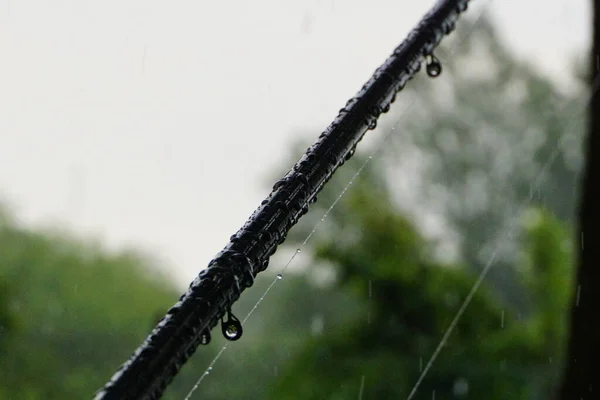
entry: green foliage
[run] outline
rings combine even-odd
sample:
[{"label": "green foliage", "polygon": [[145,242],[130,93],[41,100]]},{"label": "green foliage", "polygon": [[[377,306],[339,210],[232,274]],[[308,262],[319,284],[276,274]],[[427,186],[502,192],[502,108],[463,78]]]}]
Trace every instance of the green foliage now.
[{"label": "green foliage", "polygon": [[[274,389],[273,398],[289,398],[342,399],[354,397],[362,390],[364,398],[406,398],[417,380],[424,365],[434,351],[473,286],[475,278],[463,267],[432,262],[425,242],[407,220],[380,193],[369,190],[368,184],[358,185],[344,203],[352,211],[345,215],[346,225],[334,236],[318,245],[315,254],[315,263],[323,262],[335,266],[339,290],[352,293],[359,303],[367,304],[367,310],[355,312],[341,330],[330,330],[322,337],[311,340],[290,366]],[[527,245],[524,258],[533,258],[535,268],[523,268],[523,274],[533,289],[531,302],[536,308],[535,317],[519,321],[516,310],[506,309],[484,285],[476,292],[420,388],[415,398],[430,399],[434,390],[437,398],[458,399],[466,396],[466,389],[470,398],[505,399],[523,399],[540,398],[551,389],[551,379],[559,364],[564,336],[562,321],[564,317],[569,275],[569,252],[565,250],[563,227],[545,213],[527,234]],[[560,288],[555,298],[549,299],[549,290]],[[545,259],[539,260],[540,249],[544,249]],[[548,365],[549,356],[558,361]],[[364,204],[378,204],[372,208]]]},{"label": "green foliage", "polygon": [[573,274],[571,266],[573,257],[572,250],[572,242],[566,230],[559,221],[546,211],[542,209],[531,209],[525,219],[524,253],[520,265],[520,275],[529,295],[530,306],[533,310],[531,318],[532,323],[543,336],[543,345],[548,353],[558,342],[560,353],[563,349],[563,341],[567,333],[567,325],[568,307],[570,302]]},{"label": "green foliage", "polygon": [[[0,214],[0,324],[0,399],[55,399],[88,398],[107,381],[121,364],[128,358],[180,294],[170,281],[153,269],[150,260],[130,252],[112,254],[97,246],[70,238],[64,234],[31,230],[20,227],[5,212]],[[308,337],[314,335],[314,321],[326,320],[328,328],[338,325],[349,315],[339,310],[347,306],[350,310],[361,309],[348,296],[328,288],[318,288],[305,277],[288,274],[285,279],[286,289],[273,288],[278,298],[276,302],[265,300],[246,325],[243,341],[232,343],[200,390],[204,399],[249,399],[264,398],[279,370]],[[202,347],[171,384],[163,398],[182,399],[206,369],[211,360],[225,343],[216,328],[210,347]],[[272,281],[273,275],[263,274],[234,308],[236,315],[246,315]],[[317,307],[327,299],[329,307]]]},{"label": "green foliage", "polygon": [[[515,58],[499,39],[485,14],[470,31],[470,22],[457,24],[457,31],[439,48],[437,55],[445,66],[443,74],[434,80],[419,76],[409,84],[398,98],[401,103],[392,107],[389,121],[380,125],[385,129],[392,123],[398,124],[383,151],[388,172],[387,179],[403,209],[419,214],[427,212],[437,214],[451,234],[445,234],[441,241],[451,245],[457,243],[459,259],[470,268],[480,272],[500,239],[507,244],[499,252],[499,267],[489,272],[495,290],[505,304],[524,308],[526,301],[513,266],[519,245],[517,235],[507,239],[505,234],[526,202],[544,208],[569,225],[575,215],[582,163],[583,134],[585,130],[584,111],[588,97],[586,85],[569,84],[568,90],[559,90],[557,84],[523,61]],[[564,78],[577,82],[574,71],[565,71]],[[413,103],[409,111],[400,115],[405,108],[403,101]],[[410,186],[396,184],[412,180],[418,184]],[[413,164],[407,164],[407,160],[419,160]]]},{"label": "green foliage", "polygon": [[0,255],[0,275],[5,286],[11,289],[3,303],[8,305],[15,324],[10,324],[0,364],[0,387],[10,394],[10,399],[57,399],[90,397],[133,351],[155,323],[155,316],[164,313],[167,305],[174,300],[176,293],[159,280],[159,276],[143,269],[141,259],[133,254],[109,255],[99,249],[84,245],[49,233],[43,234],[5,224],[0,231],[0,240],[3,250]]},{"label": "green foliage", "polygon": [[[581,155],[582,124],[576,113],[583,90],[561,93],[556,85],[513,57],[498,41],[494,31],[485,16],[468,37],[460,29],[437,54],[445,65],[444,74],[433,83],[418,76],[397,99],[415,104],[407,114],[400,103],[380,125],[383,131],[397,124],[382,153],[377,154],[315,234],[314,266],[323,263],[335,270],[337,290],[352,294],[358,303],[368,304],[367,310],[357,311],[342,330],[313,339],[295,359],[272,393],[273,398],[350,398],[362,393],[365,398],[405,398],[481,272],[491,259],[495,262],[424,380],[415,398],[454,398],[467,396],[461,391],[468,382],[468,398],[548,399],[561,367],[565,337],[565,323],[572,269],[568,227],[574,210]],[[366,159],[358,154],[332,180],[311,213],[289,237],[301,243]],[[440,241],[424,233],[422,215],[434,216],[444,230]],[[444,242],[458,243],[458,260],[438,251]],[[522,229],[511,236],[506,233],[527,208]],[[394,110],[403,111],[399,122]],[[418,185],[405,185],[412,180]]]}]

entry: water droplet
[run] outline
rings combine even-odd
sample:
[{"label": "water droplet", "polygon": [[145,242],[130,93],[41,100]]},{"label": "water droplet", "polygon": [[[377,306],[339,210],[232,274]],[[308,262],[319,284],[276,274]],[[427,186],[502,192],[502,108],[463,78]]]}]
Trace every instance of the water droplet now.
[{"label": "water droplet", "polygon": [[377,127],[377,119],[373,117],[371,117],[368,121],[367,123],[368,129],[373,130]]},{"label": "water droplet", "polygon": [[227,320],[225,321],[222,320],[222,332],[226,339],[233,341],[238,340],[242,335],[243,331],[241,323],[229,310],[227,313]]},{"label": "water droplet", "polygon": [[301,250],[299,247],[296,251],[296,253],[300,253],[301,251]]},{"label": "water droplet", "polygon": [[283,279],[283,275],[280,273],[278,274],[277,274],[276,278],[279,280]]},{"label": "water droplet", "polygon": [[460,378],[455,381],[453,388],[454,395],[457,397],[466,397],[469,391],[469,386],[468,381],[464,378]]},{"label": "water droplet", "polygon": [[345,160],[349,160],[355,153],[356,149],[356,147],[352,147],[354,148],[351,148],[347,154],[346,153]]},{"label": "water droplet", "polygon": [[210,331],[206,330],[206,331],[202,333],[201,340],[200,344],[201,343],[203,345],[207,345],[210,343],[211,339]]},{"label": "water droplet", "polygon": [[311,326],[311,333],[315,336],[322,334],[324,330],[325,322],[323,315],[319,314],[317,314],[312,317]]},{"label": "water droplet", "polygon": [[427,56],[427,63],[426,68],[427,74],[431,77],[436,77],[440,75],[442,71],[442,66],[438,59],[432,54],[431,54]]},{"label": "water droplet", "polygon": [[237,337],[238,335],[238,328],[236,324],[230,324],[226,326],[225,331],[226,335],[228,339],[233,339]]}]

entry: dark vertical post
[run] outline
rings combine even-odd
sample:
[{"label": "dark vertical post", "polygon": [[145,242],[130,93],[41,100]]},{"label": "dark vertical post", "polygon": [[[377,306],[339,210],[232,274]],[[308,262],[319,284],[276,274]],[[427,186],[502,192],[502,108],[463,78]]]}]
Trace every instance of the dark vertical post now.
[{"label": "dark vertical post", "polygon": [[579,213],[579,231],[577,231],[578,251],[578,266],[571,309],[570,334],[565,372],[560,393],[560,400],[584,400],[600,398],[600,262],[598,249],[600,245],[600,215],[597,207],[600,203],[600,96],[597,89],[599,81],[600,29],[600,0],[593,0],[593,34],[590,82],[592,93],[589,114],[589,128],[585,151],[586,159]]}]

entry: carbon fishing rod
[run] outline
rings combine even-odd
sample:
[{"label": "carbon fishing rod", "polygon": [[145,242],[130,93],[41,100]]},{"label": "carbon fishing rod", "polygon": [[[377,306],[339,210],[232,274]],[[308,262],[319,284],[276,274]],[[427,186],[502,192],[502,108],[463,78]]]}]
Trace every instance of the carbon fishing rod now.
[{"label": "carbon fishing rod", "polygon": [[310,204],[317,200],[317,195],[338,168],[354,154],[357,145],[367,130],[375,129],[379,115],[388,111],[397,94],[421,68],[421,62],[425,60],[428,74],[433,77],[441,74],[441,65],[432,53],[443,37],[453,31],[459,15],[466,10],[470,0],[441,0],[430,10],[354,97],[350,99],[335,119],[286,175],[274,185],[272,191],[237,232],[225,247],[194,280],[188,289],[170,309],[140,346],[112,377],[108,383],[96,393],[95,400],[158,399],[186,361],[190,358],[200,344],[210,343],[211,331],[221,320],[221,331],[228,340],[238,340],[242,334],[242,323],[231,313],[231,307],[245,289],[253,285],[256,275],[266,269],[270,258],[285,240],[288,232],[308,210]]}]

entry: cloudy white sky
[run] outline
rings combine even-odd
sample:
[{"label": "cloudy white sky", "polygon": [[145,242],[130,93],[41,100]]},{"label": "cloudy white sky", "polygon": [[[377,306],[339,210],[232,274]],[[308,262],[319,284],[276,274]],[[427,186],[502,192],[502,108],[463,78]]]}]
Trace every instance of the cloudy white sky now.
[{"label": "cloudy white sky", "polygon": [[[299,136],[316,137],[434,2],[430,1],[396,0],[225,1],[87,0],[58,1],[6,0],[0,2],[0,198],[10,205],[24,224],[66,226],[77,235],[98,238],[112,248],[133,246],[155,254],[182,284],[191,280],[221,248],[268,192],[268,172],[287,158],[287,148]],[[587,0],[476,0],[470,12],[476,14],[488,8],[505,38],[518,55],[541,67],[541,72],[559,77],[575,54],[587,55],[590,13]]]}]

